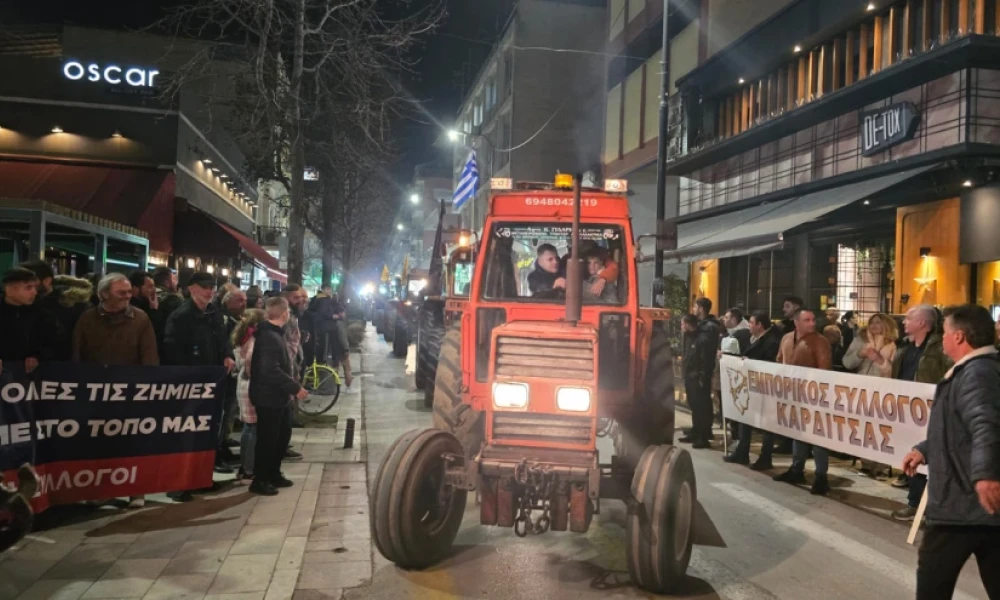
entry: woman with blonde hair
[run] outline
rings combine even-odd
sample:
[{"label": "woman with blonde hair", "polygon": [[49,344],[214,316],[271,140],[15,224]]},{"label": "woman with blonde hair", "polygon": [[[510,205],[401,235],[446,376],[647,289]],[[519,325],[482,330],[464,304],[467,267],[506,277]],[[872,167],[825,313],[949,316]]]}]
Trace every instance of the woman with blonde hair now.
[{"label": "woman with blonde hair", "polygon": [[[845,354],[843,361],[846,368],[860,375],[875,377],[891,377],[893,361],[896,351],[896,342],[899,336],[895,320],[883,313],[876,313],[871,316],[866,327],[861,328]],[[888,466],[863,460],[860,473],[884,480]]]},{"label": "woman with blonde hair", "polygon": [[248,484],[253,478],[254,468],[254,449],[256,444],[257,422],[256,410],[249,399],[250,369],[255,341],[254,334],[259,324],[266,320],[266,312],[258,309],[246,310],[244,317],[234,328],[232,340],[238,372],[237,381],[237,397],[240,413],[240,420],[243,424],[240,442],[241,464],[237,477],[238,481]]}]

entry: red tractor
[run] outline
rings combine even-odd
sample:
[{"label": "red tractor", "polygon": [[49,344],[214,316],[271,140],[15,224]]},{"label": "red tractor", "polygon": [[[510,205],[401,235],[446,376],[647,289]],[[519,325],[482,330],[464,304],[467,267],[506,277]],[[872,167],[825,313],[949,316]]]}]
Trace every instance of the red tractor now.
[{"label": "red tractor", "polygon": [[[662,322],[670,317],[667,310],[639,308],[635,247],[625,182],[607,181],[604,189],[581,189],[579,178],[559,174],[553,184],[521,184],[492,192],[482,240],[478,245],[470,296],[444,315],[447,327],[437,362],[433,400],[435,429],[410,431],[396,441],[385,456],[372,486],[371,525],[376,547],[387,559],[404,568],[426,568],[448,556],[462,521],[469,492],[479,490],[480,524],[513,528],[519,537],[553,531],[587,532],[603,498],[627,503],[627,562],[635,584],[652,592],[668,592],[682,579],[690,560],[696,485],[691,455],[673,446],[674,404],[672,354]],[[614,438],[615,453],[601,461],[596,441],[605,434]]]}]

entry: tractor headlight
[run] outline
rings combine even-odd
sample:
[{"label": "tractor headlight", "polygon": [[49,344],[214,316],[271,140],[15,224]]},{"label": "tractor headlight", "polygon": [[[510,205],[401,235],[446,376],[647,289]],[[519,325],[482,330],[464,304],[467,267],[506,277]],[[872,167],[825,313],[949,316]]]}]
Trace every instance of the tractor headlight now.
[{"label": "tractor headlight", "polygon": [[493,402],[496,407],[501,408],[526,408],[528,404],[528,385],[517,383],[494,383],[493,390]]},{"label": "tractor headlight", "polygon": [[590,410],[591,402],[591,395],[589,389],[579,388],[566,387],[557,389],[557,405],[560,410],[578,412],[586,412]]}]

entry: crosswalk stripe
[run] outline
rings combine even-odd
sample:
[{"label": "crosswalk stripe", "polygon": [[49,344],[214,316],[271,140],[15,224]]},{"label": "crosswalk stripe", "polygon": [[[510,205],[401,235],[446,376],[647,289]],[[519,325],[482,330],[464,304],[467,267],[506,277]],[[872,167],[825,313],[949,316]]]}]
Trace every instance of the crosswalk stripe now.
[{"label": "crosswalk stripe", "polygon": [[[910,590],[915,590],[915,569],[886,555],[776,503],[739,485],[727,483],[712,483],[710,485],[741,503],[750,510],[757,510],[773,520],[776,528],[786,527],[808,536],[811,541],[826,547],[849,559]],[[953,599],[976,600],[971,596],[956,589]]]}]

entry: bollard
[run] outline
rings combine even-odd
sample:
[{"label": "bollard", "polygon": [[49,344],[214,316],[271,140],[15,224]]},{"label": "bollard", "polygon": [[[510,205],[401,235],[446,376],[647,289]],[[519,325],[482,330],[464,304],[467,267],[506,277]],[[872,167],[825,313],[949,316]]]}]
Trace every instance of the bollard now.
[{"label": "bollard", "polygon": [[345,431],[344,444],[345,449],[353,448],[354,435],[355,423],[355,419],[348,417]]}]

